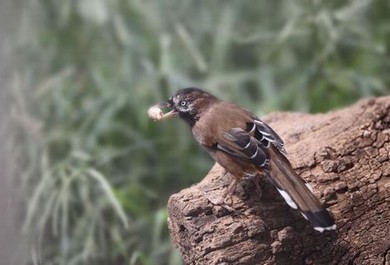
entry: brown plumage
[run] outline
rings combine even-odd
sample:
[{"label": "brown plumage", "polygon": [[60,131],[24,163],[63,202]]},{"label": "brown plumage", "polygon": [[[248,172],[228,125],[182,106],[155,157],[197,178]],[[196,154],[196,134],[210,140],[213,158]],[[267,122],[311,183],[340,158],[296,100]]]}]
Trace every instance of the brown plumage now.
[{"label": "brown plumage", "polygon": [[209,93],[196,88],[187,88],[180,90],[171,97],[168,102],[163,104],[164,107],[172,108],[171,112],[163,114],[167,117],[178,115],[190,126],[192,133],[197,142],[207,150],[211,157],[235,177],[236,181],[230,186],[232,187],[244,177],[250,175],[266,175],[289,205],[295,209],[299,209],[304,217],[313,225],[314,229],[320,231],[336,229],[333,218],[314,195],[306,183],[295,173],[286,157],[283,142],[273,129],[263,122],[252,113],[235,104],[222,101]]}]

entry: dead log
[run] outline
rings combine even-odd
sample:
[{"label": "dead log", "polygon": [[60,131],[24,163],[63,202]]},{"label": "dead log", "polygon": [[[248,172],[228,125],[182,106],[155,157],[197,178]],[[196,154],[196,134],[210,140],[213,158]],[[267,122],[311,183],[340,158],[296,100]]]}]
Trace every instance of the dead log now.
[{"label": "dead log", "polygon": [[315,193],[334,215],[337,221],[337,231],[320,233],[313,230],[300,214],[289,207],[266,179],[259,179],[262,190],[262,197],[251,181],[244,181],[234,194],[225,200],[226,206],[212,205],[212,198],[220,196],[228,186],[231,179],[217,163],[201,182],[170,197],[168,204],[168,224],[173,243],[180,249],[185,264],[386,264],[390,264],[390,154],[390,96],[363,100],[351,107],[323,114],[281,113],[273,113],[263,118],[284,138],[289,158],[297,172],[312,185]]}]

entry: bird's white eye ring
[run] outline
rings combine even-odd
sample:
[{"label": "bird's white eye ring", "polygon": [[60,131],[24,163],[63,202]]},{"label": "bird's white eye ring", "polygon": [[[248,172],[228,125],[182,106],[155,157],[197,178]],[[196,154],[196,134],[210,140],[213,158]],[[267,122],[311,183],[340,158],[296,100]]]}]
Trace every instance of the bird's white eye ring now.
[{"label": "bird's white eye ring", "polygon": [[186,106],[188,102],[185,100],[181,100],[179,104],[183,107],[185,107]]}]

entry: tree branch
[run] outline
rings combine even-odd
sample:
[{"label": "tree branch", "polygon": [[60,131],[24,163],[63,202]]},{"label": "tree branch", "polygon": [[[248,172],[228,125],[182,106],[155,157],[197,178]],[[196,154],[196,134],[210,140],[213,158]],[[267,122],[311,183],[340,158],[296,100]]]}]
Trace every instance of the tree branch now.
[{"label": "tree branch", "polygon": [[298,212],[290,209],[268,181],[264,177],[260,181],[262,196],[251,181],[243,181],[234,194],[226,199],[224,206],[214,205],[209,201],[222,195],[232,179],[217,163],[201,182],[170,197],[168,204],[169,228],[172,240],[182,253],[185,264],[356,264],[387,264],[390,260],[390,213],[389,209],[390,193],[390,96],[364,100],[349,108],[324,114],[313,115],[297,113],[273,113],[264,118],[284,139],[289,158],[297,172],[312,185],[315,193],[333,213],[337,221],[337,231],[321,233],[314,231]]}]

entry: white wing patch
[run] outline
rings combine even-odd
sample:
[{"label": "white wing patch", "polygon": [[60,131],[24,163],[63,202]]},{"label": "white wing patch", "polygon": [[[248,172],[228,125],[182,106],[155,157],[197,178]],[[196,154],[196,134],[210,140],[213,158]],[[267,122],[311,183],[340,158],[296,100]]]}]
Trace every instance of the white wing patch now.
[{"label": "white wing patch", "polygon": [[336,224],[334,224],[334,225],[326,227],[314,227],[315,230],[321,232],[321,233],[326,230],[335,230],[336,228]]},{"label": "white wing patch", "polygon": [[298,209],[297,205],[296,204],[292,199],[288,193],[283,190],[279,189],[277,189],[284,199],[288,205],[294,209]]}]

